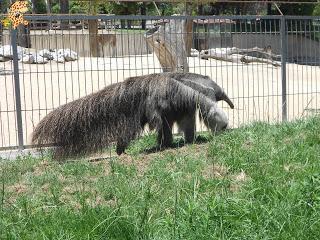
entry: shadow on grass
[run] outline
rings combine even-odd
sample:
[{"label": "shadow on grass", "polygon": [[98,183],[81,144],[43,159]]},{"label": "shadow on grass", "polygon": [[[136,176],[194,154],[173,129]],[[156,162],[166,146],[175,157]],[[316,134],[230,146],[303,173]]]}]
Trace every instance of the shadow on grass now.
[{"label": "shadow on grass", "polygon": [[[137,153],[141,153],[148,154],[159,152],[170,149],[176,149],[181,148],[189,144],[186,143],[183,138],[177,138],[179,139],[175,139],[171,147],[164,147],[154,146],[150,148],[142,149]],[[208,143],[212,138],[212,136],[208,135],[198,135],[195,140],[192,144],[201,144]]]}]

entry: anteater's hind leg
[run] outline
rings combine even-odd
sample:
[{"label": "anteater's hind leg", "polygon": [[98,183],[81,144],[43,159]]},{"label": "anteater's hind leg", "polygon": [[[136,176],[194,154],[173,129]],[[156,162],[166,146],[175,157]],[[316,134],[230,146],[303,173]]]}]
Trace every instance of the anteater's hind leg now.
[{"label": "anteater's hind leg", "polygon": [[173,122],[172,120],[165,117],[163,117],[162,120],[162,125],[158,131],[158,139],[157,137],[158,146],[160,149],[170,147],[173,145],[173,139],[172,130]]},{"label": "anteater's hind leg", "polygon": [[183,131],[184,135],[185,142],[188,143],[193,143],[195,140],[195,132],[196,124],[195,117],[195,113],[190,113],[177,122],[180,130]]}]

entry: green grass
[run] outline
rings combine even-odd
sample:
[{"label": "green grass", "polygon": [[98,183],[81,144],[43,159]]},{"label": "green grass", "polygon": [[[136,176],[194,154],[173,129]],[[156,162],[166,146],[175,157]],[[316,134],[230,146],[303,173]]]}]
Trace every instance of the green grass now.
[{"label": "green grass", "polygon": [[61,164],[53,161],[48,157],[38,158],[27,157],[13,161],[0,160],[0,239],[165,239],[319,239],[320,225],[320,119],[316,117],[280,125],[272,125],[257,123],[212,137],[208,143],[190,145],[155,153],[145,154],[144,149],[154,146],[156,137],[150,135],[135,142],[128,151],[128,155],[95,162],[83,160]]}]

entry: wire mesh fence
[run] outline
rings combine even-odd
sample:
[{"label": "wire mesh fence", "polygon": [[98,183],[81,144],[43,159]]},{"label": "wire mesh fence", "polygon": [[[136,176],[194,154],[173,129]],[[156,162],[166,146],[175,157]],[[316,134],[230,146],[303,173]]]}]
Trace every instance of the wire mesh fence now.
[{"label": "wire mesh fence", "polygon": [[320,17],[236,16],[174,16],[166,17],[144,16],[114,16],[100,15],[94,16],[74,15],[41,16],[31,15],[25,18],[30,22],[27,29],[18,29],[16,37],[11,29],[1,29],[0,66],[0,149],[29,147],[30,137],[35,125],[49,112],[61,105],[89,94],[113,83],[123,81],[126,77],[162,72],[163,68],[153,48],[146,39],[147,33],[152,33],[156,27],[166,24],[176,24],[180,21],[192,21],[191,31],[179,33],[172,31],[170,35],[191,40],[191,51],[187,58],[189,71],[209,76],[223,88],[235,104],[235,109],[230,109],[226,103],[218,102],[228,114],[231,128],[254,121],[278,122],[286,119],[290,120],[319,112],[320,100],[320,40]]}]

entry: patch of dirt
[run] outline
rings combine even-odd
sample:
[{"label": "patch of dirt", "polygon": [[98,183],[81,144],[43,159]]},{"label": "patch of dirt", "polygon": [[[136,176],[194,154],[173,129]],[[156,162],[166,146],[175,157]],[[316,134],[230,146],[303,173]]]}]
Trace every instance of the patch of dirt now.
[{"label": "patch of dirt", "polygon": [[26,184],[22,183],[18,183],[13,185],[12,185],[7,188],[10,192],[17,193],[17,194],[26,193],[28,190],[28,186]]},{"label": "patch of dirt", "polygon": [[46,184],[43,184],[41,188],[43,192],[46,192],[44,193],[48,192],[49,188],[50,188],[50,184],[48,183],[44,183]]},{"label": "patch of dirt", "polygon": [[242,170],[240,173],[232,175],[230,177],[232,181],[230,185],[230,191],[232,192],[236,192],[240,191],[242,186],[247,182],[250,181],[250,177]]},{"label": "patch of dirt", "polygon": [[149,166],[151,161],[160,156],[166,155],[166,154],[195,156],[199,158],[199,153],[202,154],[202,153],[207,154],[208,150],[208,144],[196,144],[192,145],[187,145],[177,148],[170,148],[159,151],[146,153],[142,153],[135,157],[127,154],[123,154],[119,156],[115,155],[111,155],[110,153],[101,153],[92,155],[88,160],[93,164],[103,164],[101,165],[104,169],[104,176],[109,175],[111,171],[110,164],[110,159],[115,158],[117,163],[127,166],[132,166],[136,167],[139,175],[143,175]]},{"label": "patch of dirt", "polygon": [[167,166],[165,167],[168,172],[172,172],[171,171],[176,169],[176,165],[175,162],[169,162],[165,165]]},{"label": "patch of dirt", "polygon": [[49,160],[45,160],[41,161],[38,165],[34,167],[33,172],[34,175],[37,176],[41,176],[48,168],[50,164],[48,161]]},{"label": "patch of dirt", "polygon": [[128,166],[132,166],[136,167],[137,171],[138,171],[138,175],[143,175],[149,166],[153,158],[154,160],[154,154],[142,154],[135,158],[129,155],[125,154],[123,154],[118,158],[117,162],[123,165]]},{"label": "patch of dirt", "polygon": [[160,151],[156,153],[153,153],[158,155],[161,154],[167,154],[167,153],[175,155],[179,154],[180,155],[197,156],[199,156],[199,154],[203,153],[207,154],[209,146],[207,145],[209,144],[195,144],[191,145],[187,145],[177,148],[171,148]]},{"label": "patch of dirt", "polygon": [[110,174],[111,170],[110,164],[110,160],[106,158],[103,158],[105,159],[101,159],[100,161],[96,161],[92,162],[91,160],[91,164],[96,165],[97,165],[103,169],[103,171],[102,175],[104,176],[108,176]]},{"label": "patch of dirt", "polygon": [[63,183],[67,181],[66,177],[61,174],[59,174],[58,179],[61,183]]},{"label": "patch of dirt", "polygon": [[14,204],[21,193],[22,194],[27,193],[29,189],[28,190],[28,186],[24,183],[17,183],[13,185],[11,185],[5,188],[5,192],[8,192],[5,195],[5,202],[7,202],[9,204]]},{"label": "patch of dirt", "polygon": [[220,164],[209,164],[204,170],[203,168],[202,174],[205,179],[213,179],[211,178],[221,179],[226,178],[228,175],[228,167],[225,166]]},{"label": "patch of dirt", "polygon": [[95,194],[96,192],[96,190],[85,180],[83,180],[83,181],[75,183],[65,186],[62,190],[63,193],[65,194],[69,194],[71,195],[77,192],[81,192],[82,193],[87,192],[85,193]]},{"label": "patch of dirt", "polygon": [[78,210],[82,209],[82,205],[76,201],[75,201],[71,195],[66,195],[64,194],[59,197],[59,201],[70,206],[76,210]]},{"label": "patch of dirt", "polygon": [[230,174],[229,172],[229,168],[226,166],[219,164],[211,164],[206,167],[202,172],[202,176],[206,179],[230,179],[231,181],[230,186],[229,188],[231,192],[236,192],[240,191],[242,186],[249,181],[250,181],[250,177],[242,170],[240,173],[234,174]]},{"label": "patch of dirt", "polygon": [[252,141],[250,140],[246,140],[242,145],[244,149],[248,150],[252,149],[253,145],[254,145]]},{"label": "patch of dirt", "polygon": [[107,201],[102,197],[98,195],[99,196],[95,196],[95,198],[90,198],[86,199],[86,203],[91,207],[104,206],[115,207],[117,204],[117,200],[115,199],[111,199]]},{"label": "patch of dirt", "polygon": [[285,164],[283,167],[286,172],[292,172],[298,170],[302,168],[302,166],[291,164]]},{"label": "patch of dirt", "polygon": [[62,191],[63,193],[68,194],[73,194],[79,190],[74,186],[67,186],[63,188]]},{"label": "patch of dirt", "polygon": [[232,175],[231,178],[232,179],[237,182],[245,182],[249,180],[249,178],[243,170],[238,174]]},{"label": "patch of dirt", "polygon": [[295,142],[296,141],[305,141],[307,137],[305,133],[300,133],[295,137],[287,137],[283,139],[283,142],[286,144],[291,144]]},{"label": "patch of dirt", "polygon": [[98,181],[98,177],[96,176],[88,176],[87,175],[86,180],[90,182],[95,183]]}]

